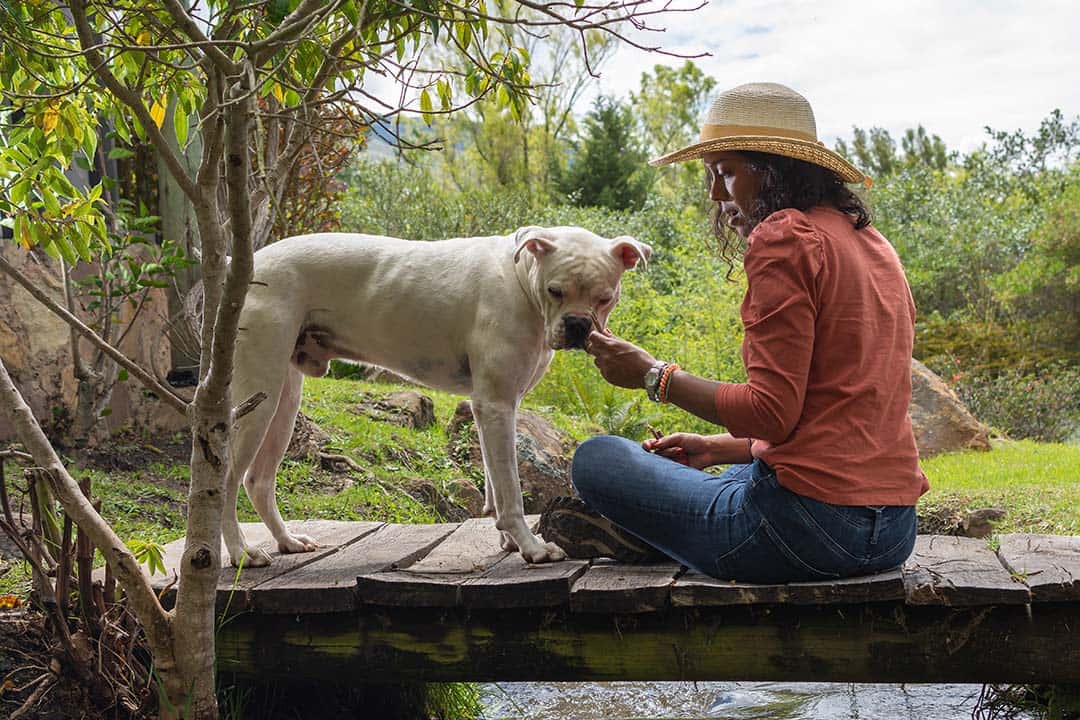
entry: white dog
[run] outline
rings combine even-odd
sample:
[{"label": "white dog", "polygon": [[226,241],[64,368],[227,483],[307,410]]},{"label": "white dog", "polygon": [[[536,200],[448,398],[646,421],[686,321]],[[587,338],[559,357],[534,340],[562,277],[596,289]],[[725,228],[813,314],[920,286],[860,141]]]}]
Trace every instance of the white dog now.
[{"label": "white dog", "polygon": [[485,477],[485,513],[494,510],[504,549],[518,550],[529,563],[562,560],[563,550],[534,536],[525,522],[516,461],[515,418],[520,398],[542,378],[557,348],[582,348],[595,321],[603,325],[619,297],[621,274],[651,256],[651,247],[627,236],[608,240],[577,227],[526,227],[511,236],[470,238],[423,242],[368,235],[326,234],[295,237],[278,242],[256,252],[254,276],[243,310],[236,350],[233,396],[241,400],[263,391],[268,399],[238,421],[233,437],[222,533],[233,565],[261,566],[271,562],[267,552],[246,544],[237,520],[236,503],[241,479],[253,505],[283,552],[306,552],[318,547],[313,538],[288,532],[275,500],[275,475],[291,436],[300,403],[303,375],[324,376],[333,357],[386,367],[429,386],[470,396],[481,445]]}]

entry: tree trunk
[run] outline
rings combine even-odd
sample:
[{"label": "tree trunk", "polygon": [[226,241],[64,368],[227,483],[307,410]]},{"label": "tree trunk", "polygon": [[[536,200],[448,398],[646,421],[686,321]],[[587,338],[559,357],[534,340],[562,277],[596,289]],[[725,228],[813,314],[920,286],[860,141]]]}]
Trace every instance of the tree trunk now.
[{"label": "tree trunk", "polygon": [[[162,239],[171,241],[182,247],[187,257],[196,257],[200,247],[197,221],[191,206],[167,164],[158,152],[158,189]],[[185,299],[200,277],[198,265],[176,273],[174,282],[166,291],[171,325],[182,326],[185,309]],[[196,377],[199,360],[198,349],[194,343],[186,342],[175,332],[170,332],[170,371],[189,372]],[[191,176],[195,175],[202,148],[201,135],[197,133],[190,139],[186,148],[180,149],[171,119],[162,128],[163,134],[178,158],[187,165]],[[176,102],[174,98],[165,117],[172,118]],[[198,125],[192,121],[193,128]]]}]

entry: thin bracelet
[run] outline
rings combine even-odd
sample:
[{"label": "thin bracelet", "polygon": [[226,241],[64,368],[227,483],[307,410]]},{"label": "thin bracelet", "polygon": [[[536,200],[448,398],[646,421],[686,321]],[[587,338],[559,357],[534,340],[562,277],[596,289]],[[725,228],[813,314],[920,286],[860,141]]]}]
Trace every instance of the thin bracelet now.
[{"label": "thin bracelet", "polygon": [[665,367],[659,383],[657,395],[660,403],[667,403],[667,394],[671,378],[676,370],[680,370],[680,366],[676,363],[671,363]]}]

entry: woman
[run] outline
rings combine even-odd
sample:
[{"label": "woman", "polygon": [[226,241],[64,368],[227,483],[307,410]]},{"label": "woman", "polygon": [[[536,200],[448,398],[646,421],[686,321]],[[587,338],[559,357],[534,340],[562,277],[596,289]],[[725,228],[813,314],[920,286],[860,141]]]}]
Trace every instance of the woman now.
[{"label": "woman", "polygon": [[[709,110],[699,142],[652,161],[654,165],[701,159],[708,173],[710,198],[717,204],[713,225],[728,259],[743,241],[747,289],[741,310],[745,333],[742,351],[748,382],[726,383],[701,378],[609,333],[591,332],[587,348],[605,380],[621,387],[646,389],[651,400],[670,403],[730,430],[713,436],[679,433],[637,443],[602,435],[581,444],[572,463],[572,480],[583,501],[560,500],[544,513],[540,532],[576,557],[606,555],[629,561],[650,559],[656,550],[713,577],[754,582],[821,580],[877,572],[902,564],[915,545],[915,501],[929,486],[920,468],[908,413],[915,308],[897,255],[871,224],[866,207],[844,183],[869,182],[857,169],[817,141],[813,112],[804,97],[778,84],[754,83],[721,93]],[[702,470],[719,463],[732,466],[720,476]]]}]

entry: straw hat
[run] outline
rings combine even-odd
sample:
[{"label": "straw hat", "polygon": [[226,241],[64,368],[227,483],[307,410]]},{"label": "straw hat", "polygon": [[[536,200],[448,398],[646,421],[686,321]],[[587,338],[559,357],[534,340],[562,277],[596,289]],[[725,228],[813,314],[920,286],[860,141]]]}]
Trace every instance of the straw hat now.
[{"label": "straw hat", "polygon": [[817,138],[815,119],[809,102],[801,95],[788,87],[774,83],[749,83],[723,92],[715,99],[704,120],[698,142],[650,161],[655,166],[697,159],[708,153],[722,151],[753,151],[787,156],[822,166],[836,173],[847,183],[859,182],[869,184],[869,179],[840,155],[828,149]]}]

